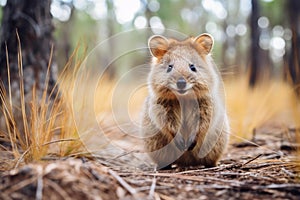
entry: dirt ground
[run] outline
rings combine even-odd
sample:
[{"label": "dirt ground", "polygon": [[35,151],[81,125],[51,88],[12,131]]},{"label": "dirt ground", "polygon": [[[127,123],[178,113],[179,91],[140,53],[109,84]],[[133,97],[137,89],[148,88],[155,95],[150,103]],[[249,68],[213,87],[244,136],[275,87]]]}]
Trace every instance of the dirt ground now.
[{"label": "dirt ground", "polygon": [[167,200],[176,199],[252,199],[300,199],[300,169],[297,151],[298,144],[294,143],[296,130],[292,128],[285,130],[281,128],[268,126],[269,127],[257,129],[250,142],[237,142],[230,145],[227,152],[216,168],[188,168],[182,169],[174,167],[174,169],[156,171],[144,165],[137,167],[128,167],[127,163],[131,162],[128,158],[124,159],[120,157],[108,161],[102,158],[95,157],[89,158],[68,158],[49,160],[41,163],[29,164],[13,170],[0,172],[0,199],[107,199],[163,199]]}]

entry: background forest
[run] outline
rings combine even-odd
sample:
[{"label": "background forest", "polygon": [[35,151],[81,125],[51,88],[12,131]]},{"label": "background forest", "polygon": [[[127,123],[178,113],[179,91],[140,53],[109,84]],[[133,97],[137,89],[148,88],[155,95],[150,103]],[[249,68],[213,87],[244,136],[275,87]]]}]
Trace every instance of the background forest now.
[{"label": "background forest", "polygon": [[[297,17],[292,15],[294,6],[289,6],[289,1],[255,0],[235,0],[231,1],[213,0],[205,0],[201,1],[191,0],[184,1],[174,0],[157,1],[135,0],[128,2],[120,0],[112,1],[83,1],[79,0],[71,1],[61,1],[57,0],[52,2],[51,8],[51,12],[56,21],[57,29],[56,36],[58,43],[57,49],[65,50],[65,58],[69,55],[71,50],[75,47],[80,38],[85,40],[89,47],[93,47],[96,41],[101,41],[123,31],[148,27],[162,29],[158,31],[153,31],[154,34],[163,34],[163,29],[169,29],[177,30],[188,35],[197,35],[203,32],[208,32],[214,36],[216,44],[214,48],[214,56],[217,64],[222,68],[232,68],[243,71],[247,66],[251,67],[251,45],[254,45],[255,58],[252,58],[260,70],[267,69],[273,75],[282,76],[284,65],[288,63],[287,60],[291,51],[292,28],[291,19]],[[135,36],[130,40],[121,44],[126,46],[135,42]],[[118,45],[113,45],[109,51],[117,51]],[[148,35],[145,35],[143,40],[147,40]],[[134,63],[128,66],[137,66]],[[136,62],[134,59],[130,62]]]},{"label": "background forest", "polygon": [[[231,1],[215,0],[205,0],[201,1],[191,0],[184,1],[174,0],[157,1],[153,0],[133,0],[129,2],[120,0],[52,0],[50,10],[54,20],[55,34],[55,55],[59,68],[63,67],[77,44],[81,41],[91,49],[95,47],[98,43],[120,32],[151,27],[153,34],[163,34],[165,29],[172,29],[188,35],[197,35],[203,32],[207,32],[213,35],[215,39],[214,56],[216,62],[220,68],[238,71],[244,71],[248,68],[255,68],[251,79],[255,79],[263,71],[272,76],[282,77],[288,65],[292,52],[292,30],[297,31],[299,26],[296,1],[256,0],[235,0]],[[150,33],[146,35],[136,33],[137,38],[144,37],[138,40],[134,37],[117,45],[109,45],[107,52],[117,52],[120,46],[127,46],[147,39]],[[124,65],[131,66],[136,66],[142,58],[129,58]],[[118,73],[126,66],[122,66],[117,71],[111,72],[113,76]],[[104,66],[104,59],[99,59],[99,66]],[[2,0],[0,4],[4,6],[6,1]]]}]

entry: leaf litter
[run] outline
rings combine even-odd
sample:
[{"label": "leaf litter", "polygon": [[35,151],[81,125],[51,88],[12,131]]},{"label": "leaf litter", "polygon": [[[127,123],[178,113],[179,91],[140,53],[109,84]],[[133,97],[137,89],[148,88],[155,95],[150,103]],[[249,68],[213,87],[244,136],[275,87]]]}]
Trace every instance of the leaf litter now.
[{"label": "leaf litter", "polygon": [[[108,157],[95,156],[78,158],[72,157],[59,158],[42,162],[29,164],[13,170],[0,172],[0,199],[104,199],[163,199],[167,200],[178,199],[300,199],[300,167],[297,158],[297,143],[295,143],[295,131],[289,128],[289,137],[285,137],[284,130],[272,127],[256,129],[255,136],[251,141],[236,142],[230,145],[226,153],[218,166],[213,168],[195,167],[179,168],[175,166],[169,170],[156,170],[141,161],[139,166],[134,166],[129,163],[140,161],[135,157],[134,151],[122,152],[120,156]],[[123,136],[122,143],[127,140]]]}]

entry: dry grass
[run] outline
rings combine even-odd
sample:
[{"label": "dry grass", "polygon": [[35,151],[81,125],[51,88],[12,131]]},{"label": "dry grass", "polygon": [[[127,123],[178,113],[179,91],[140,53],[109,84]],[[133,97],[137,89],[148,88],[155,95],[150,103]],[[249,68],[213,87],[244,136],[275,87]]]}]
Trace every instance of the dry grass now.
[{"label": "dry grass", "polygon": [[256,128],[258,128],[267,123],[272,122],[279,126],[288,127],[294,125],[292,120],[297,118],[291,115],[295,108],[297,100],[293,94],[293,89],[285,82],[277,80],[273,80],[267,81],[253,88],[248,88],[248,79],[244,76],[240,78],[225,82],[226,95],[228,112],[231,120],[232,135],[232,139],[251,139]]},{"label": "dry grass", "polygon": [[[23,72],[23,68],[21,60],[22,56],[21,48],[19,47],[18,59],[19,75],[20,102],[15,103],[12,96],[9,66],[8,73],[9,80],[8,91],[1,84],[1,112],[3,115],[4,127],[1,127],[1,137],[3,142],[10,143],[10,147],[3,145],[1,149],[11,153],[9,161],[2,157],[3,161],[14,163],[7,166],[17,166],[23,161],[27,162],[38,161],[47,157],[50,153],[59,156],[66,156],[82,152],[83,146],[79,138],[74,121],[72,113],[72,107],[69,106],[68,87],[63,89],[57,84],[49,95],[48,92],[48,86],[49,82],[48,77],[45,81],[45,87],[42,92],[42,95],[38,94],[35,86],[32,90],[31,96],[25,95],[24,91]],[[71,57],[69,62],[57,81],[63,86],[66,80],[72,85],[73,78],[79,68],[82,59],[76,57],[77,49]],[[51,63],[50,59],[47,74],[49,73]],[[56,88],[60,91],[55,93]]]}]

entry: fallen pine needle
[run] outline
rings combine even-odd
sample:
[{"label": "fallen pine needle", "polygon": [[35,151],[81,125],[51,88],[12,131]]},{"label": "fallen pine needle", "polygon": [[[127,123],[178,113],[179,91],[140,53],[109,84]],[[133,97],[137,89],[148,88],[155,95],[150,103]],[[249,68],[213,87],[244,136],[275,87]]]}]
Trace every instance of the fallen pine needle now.
[{"label": "fallen pine needle", "polygon": [[155,193],[158,194],[162,199],[167,200],[175,200],[175,199],[166,195],[159,193]]},{"label": "fallen pine needle", "polygon": [[249,160],[243,164],[242,163],[242,167],[246,165],[255,160],[261,156],[263,155],[261,154],[260,154],[255,157]]},{"label": "fallen pine needle", "polygon": [[15,165],[14,169],[17,169],[19,165],[25,156],[30,150],[30,147],[24,151],[22,155],[18,158],[17,163]]},{"label": "fallen pine needle", "polygon": [[33,178],[25,179],[23,180],[14,185],[8,189],[5,193],[9,194],[21,189],[22,188],[26,187],[26,186],[31,184],[32,183],[36,180],[36,177],[31,177]]},{"label": "fallen pine needle", "polygon": [[202,182],[206,180],[215,181],[223,182],[224,183],[228,183],[234,185],[234,186],[238,185],[243,185],[244,183],[245,182],[221,179],[213,177],[208,177],[200,176],[202,177],[196,176],[189,176],[177,174],[169,173],[157,173],[155,174],[149,174],[147,175],[154,176],[167,177],[172,178],[186,180],[197,181]]},{"label": "fallen pine needle", "polygon": [[60,194],[61,197],[65,200],[72,200],[72,199],[64,189],[59,186],[56,182],[49,179],[47,180],[46,181],[47,185],[48,185],[53,188],[56,192]]},{"label": "fallen pine needle", "polygon": [[38,174],[37,179],[37,183],[36,196],[36,200],[42,200],[43,198],[43,168],[40,166],[38,166],[37,169]]},{"label": "fallen pine needle", "polygon": [[135,189],[132,187],[122,178],[114,171],[110,169],[108,169],[109,174],[110,174],[124,187],[129,193],[133,195],[137,193],[136,189]]},{"label": "fallen pine needle", "polygon": [[151,187],[149,193],[149,198],[153,199],[154,198],[156,183],[156,176],[154,176],[152,182]]}]

